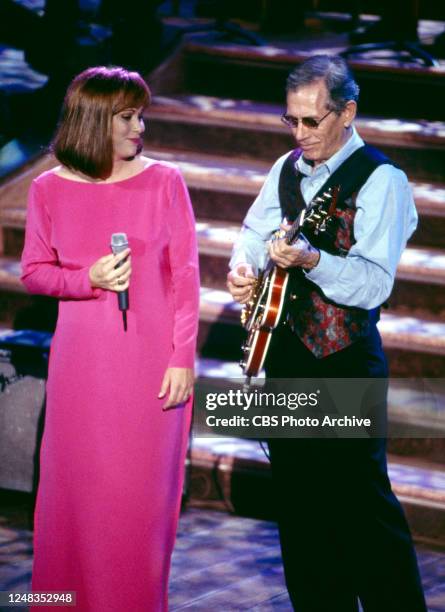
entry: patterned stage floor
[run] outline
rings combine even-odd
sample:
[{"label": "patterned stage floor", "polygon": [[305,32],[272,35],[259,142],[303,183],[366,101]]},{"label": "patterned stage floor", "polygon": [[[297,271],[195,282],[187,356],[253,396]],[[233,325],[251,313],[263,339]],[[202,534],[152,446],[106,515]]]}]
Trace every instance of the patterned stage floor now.
[{"label": "patterned stage floor", "polygon": [[[170,611],[184,610],[222,612],[245,610],[258,612],[281,611],[292,611],[283,580],[277,531],[275,523],[234,516],[225,513],[189,508],[181,516],[178,538],[173,558],[170,587]],[[23,591],[29,589],[32,563],[32,531],[15,527],[5,516],[0,516],[0,590]],[[427,598],[429,612],[445,612],[445,553],[417,547],[422,578]],[[0,612],[6,612],[12,608],[0,608]],[[24,611],[28,608],[13,608]]]}]

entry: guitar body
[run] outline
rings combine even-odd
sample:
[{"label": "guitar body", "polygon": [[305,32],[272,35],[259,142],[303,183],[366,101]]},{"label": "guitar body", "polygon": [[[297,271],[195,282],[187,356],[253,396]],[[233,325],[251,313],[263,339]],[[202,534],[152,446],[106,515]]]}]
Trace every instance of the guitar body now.
[{"label": "guitar body", "polygon": [[285,270],[277,267],[272,267],[259,276],[253,300],[247,305],[246,310],[251,309],[247,314],[245,326],[249,333],[246,343],[242,346],[243,358],[241,365],[246,376],[256,376],[263,367],[273,331],[278,324],[282,313],[289,275]]}]

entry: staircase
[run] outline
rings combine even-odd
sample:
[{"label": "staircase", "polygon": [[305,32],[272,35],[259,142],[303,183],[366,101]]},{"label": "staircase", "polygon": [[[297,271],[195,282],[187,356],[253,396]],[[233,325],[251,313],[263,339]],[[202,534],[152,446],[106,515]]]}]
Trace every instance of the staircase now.
[{"label": "staircase", "polygon": [[[148,78],[156,97],[146,115],[145,152],[148,156],[177,163],[182,170],[189,188],[196,216],[202,278],[198,370],[204,376],[239,377],[238,362],[243,334],[239,324],[239,310],[224,287],[231,246],[247,210],[259,190],[273,161],[295,145],[278,119],[283,111],[285,77],[295,64],[307,57],[307,53],[278,47],[243,47],[192,41]],[[420,218],[419,227],[402,256],[388,310],[384,311],[379,325],[393,377],[441,378],[445,374],[445,127],[442,104],[438,102],[445,83],[445,69],[408,68],[391,62],[370,64],[363,61],[353,63],[363,95],[356,127],[366,141],[379,148],[408,173]],[[432,436],[427,439],[402,438],[389,440],[393,480],[418,536],[445,540],[445,429],[444,425],[445,397],[439,396],[434,414],[418,406],[400,382],[391,389],[390,420],[403,437],[414,420],[426,425]],[[205,505],[223,503],[240,512],[258,515],[259,506],[267,516],[269,468],[250,443],[243,440],[241,456],[237,455],[239,444],[232,441],[232,452],[217,450],[219,445],[197,442],[192,449],[191,495]],[[33,299],[25,294],[19,280],[19,261],[26,218],[26,193],[33,178],[55,163],[48,155],[41,157],[0,184],[1,254],[0,258],[1,326],[12,327],[19,311],[30,308]],[[412,92],[421,87],[423,108]],[[408,487],[418,477],[421,485]]]}]

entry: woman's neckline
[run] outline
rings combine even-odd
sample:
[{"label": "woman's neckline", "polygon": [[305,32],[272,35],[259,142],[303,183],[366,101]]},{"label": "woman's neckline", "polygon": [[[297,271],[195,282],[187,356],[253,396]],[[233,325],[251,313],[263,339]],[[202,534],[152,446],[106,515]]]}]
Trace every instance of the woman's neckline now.
[{"label": "woman's neckline", "polygon": [[138,177],[144,173],[156,163],[157,161],[146,157],[146,162],[143,168],[136,173],[124,178],[113,181],[107,182],[99,182],[84,180],[80,180],[60,175],[57,171],[62,166],[58,166],[51,171],[52,175],[62,180],[77,184],[86,185],[93,185],[97,186],[108,185],[114,185],[123,183],[129,181]]}]

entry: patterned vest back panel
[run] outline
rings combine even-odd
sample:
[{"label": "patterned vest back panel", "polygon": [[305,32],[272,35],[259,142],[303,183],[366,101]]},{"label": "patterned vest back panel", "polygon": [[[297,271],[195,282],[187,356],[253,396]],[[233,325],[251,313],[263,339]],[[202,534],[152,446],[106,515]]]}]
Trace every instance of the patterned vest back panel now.
[{"label": "patterned vest back panel", "polygon": [[[345,348],[357,340],[369,334],[372,325],[376,324],[379,318],[379,308],[369,310],[337,304],[325,297],[320,288],[305,277],[301,270],[292,268],[288,285],[285,313],[291,327],[309,350],[318,358],[322,358]],[[372,173],[379,165],[393,163],[371,146],[365,145],[354,152],[329,178],[316,195],[320,195],[330,187],[339,186],[340,190],[336,209],[328,232],[316,235],[306,228],[304,234],[314,246],[335,255],[346,256],[355,241],[353,227],[356,212],[355,201],[357,193]],[[289,221],[293,221],[301,209],[306,206],[300,191],[301,174],[294,168],[301,151],[296,150],[289,155],[282,168],[279,183],[279,194],[282,213]]]}]

